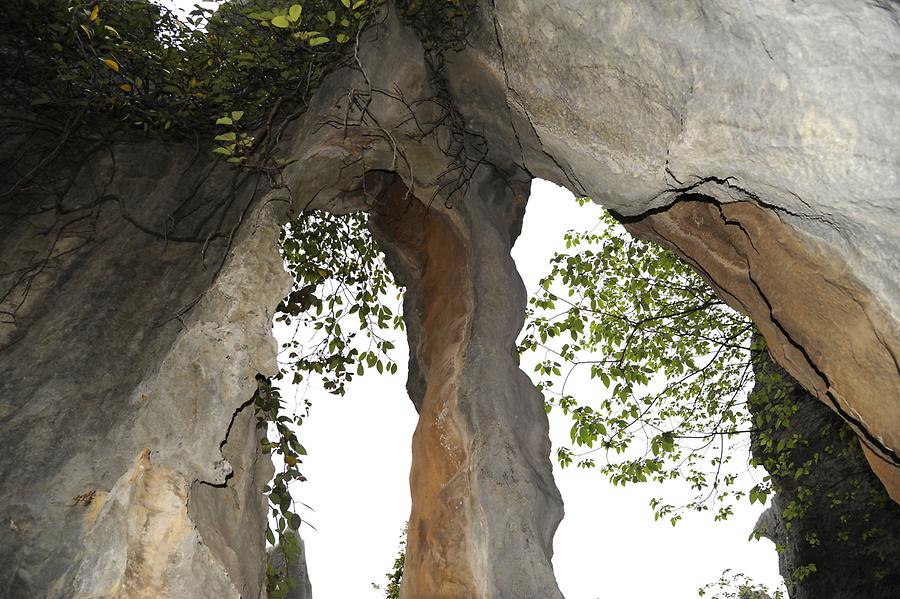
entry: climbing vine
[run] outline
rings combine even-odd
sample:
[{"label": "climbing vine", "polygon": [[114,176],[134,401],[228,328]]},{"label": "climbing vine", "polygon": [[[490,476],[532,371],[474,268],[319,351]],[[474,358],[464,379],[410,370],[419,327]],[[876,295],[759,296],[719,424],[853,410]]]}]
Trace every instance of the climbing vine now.
[{"label": "climbing vine", "polygon": [[397,4],[402,18],[413,27],[427,52],[442,53],[449,50],[461,50],[466,46],[467,40],[475,25],[479,7],[479,0],[398,0]]}]

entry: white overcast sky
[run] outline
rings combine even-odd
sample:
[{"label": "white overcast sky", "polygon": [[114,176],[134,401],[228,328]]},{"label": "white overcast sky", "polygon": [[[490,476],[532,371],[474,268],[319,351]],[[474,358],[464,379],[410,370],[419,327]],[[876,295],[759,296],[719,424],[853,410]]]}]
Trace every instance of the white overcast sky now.
[{"label": "white overcast sky", "polygon": [[[284,397],[306,394],[313,402],[311,414],[300,430],[300,438],[309,453],[301,469],[309,480],[296,489],[297,497],[312,508],[301,513],[309,523],[302,528],[315,599],[376,598],[383,595],[371,587],[372,582],[382,583],[396,555],[400,530],[408,518],[410,506],[408,481],[411,439],[417,415],[405,391],[407,345],[403,333],[395,337],[401,369],[395,376],[380,376],[373,372],[355,381],[344,398],[331,396],[314,387],[286,390]],[[777,572],[777,556],[772,542],[746,540],[762,508],[742,501],[727,523],[714,523],[711,514],[690,514],[674,528],[665,521],[655,522],[647,502],[662,493],[656,484],[614,488],[597,470],[561,469],[554,463],[555,476],[565,503],[565,517],[555,537],[553,562],[559,584],[567,599],[696,597],[699,586],[717,579],[725,567],[740,571],[773,588],[781,582]],[[538,280],[547,273],[549,258],[561,247],[564,231],[593,223],[601,211],[597,206],[578,207],[569,191],[540,180],[534,182],[522,233],[512,252],[528,290],[535,290]],[[550,415],[552,444],[567,444],[571,421],[555,409]],[[666,492],[689,493],[686,484],[671,483]],[[574,391],[576,396],[591,392],[587,388]]]}]

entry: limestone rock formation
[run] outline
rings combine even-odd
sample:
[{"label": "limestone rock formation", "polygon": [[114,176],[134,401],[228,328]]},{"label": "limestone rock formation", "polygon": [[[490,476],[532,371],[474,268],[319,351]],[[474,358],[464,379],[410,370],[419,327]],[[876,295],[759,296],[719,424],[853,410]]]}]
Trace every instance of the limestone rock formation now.
[{"label": "limestone rock formation", "polygon": [[[275,343],[271,336],[272,311],[288,287],[276,246],[280,229],[269,206],[258,205],[242,214],[251,195],[242,184],[230,193],[231,178],[214,170],[200,194],[190,195],[203,180],[190,147],[166,147],[151,142],[114,146],[109,153],[91,156],[87,168],[58,168],[60,182],[73,177],[68,195],[43,194],[34,191],[18,194],[14,211],[4,217],[4,235],[0,240],[6,320],[0,327],[0,398],[0,436],[5,450],[0,454],[0,595],[11,597],[191,596],[256,597],[261,593],[264,507],[258,492],[272,470],[257,453],[254,418],[243,410],[255,393],[257,372],[274,374]],[[217,528],[214,539],[203,538],[208,507],[219,504],[216,520],[229,520],[232,531]],[[219,213],[224,231],[235,229],[231,240],[204,223]],[[221,213],[211,199],[234,196],[233,208]],[[165,235],[142,231],[165,231],[168,217],[180,224]],[[105,181],[105,197],[96,198],[97,181]],[[10,168],[3,176],[11,184],[19,173]],[[18,212],[33,213],[29,218],[16,218]]]},{"label": "limestone rock formation", "polygon": [[[699,268],[732,306],[751,315],[763,331],[777,359],[806,387],[846,418],[865,441],[870,461],[895,498],[900,500],[900,430],[896,399],[900,394],[900,326],[898,320],[900,253],[900,155],[896,148],[900,125],[895,115],[900,103],[900,62],[900,19],[896,3],[878,1],[852,7],[838,1],[816,3],[699,1],[670,5],[582,0],[533,3],[497,0],[483,6],[482,22],[468,50],[447,63],[449,80],[461,111],[489,135],[489,146],[515,157],[529,172],[590,196],[634,223],[632,231],[670,246]],[[737,203],[716,220],[709,217],[710,206]],[[496,118],[508,108],[509,119]]]},{"label": "limestone rock formation", "polygon": [[541,398],[514,359],[515,338],[523,323],[526,294],[509,251],[521,228],[528,183],[476,177],[466,198],[449,210],[438,206],[427,209],[398,182],[385,187],[370,225],[380,241],[399,282],[407,287],[404,313],[410,328],[410,394],[421,416],[414,436],[411,486],[414,490],[401,597],[506,597],[539,598],[562,597],[551,572],[552,536],[562,516],[562,501],[550,474],[548,424]]},{"label": "limestone rock formation", "polygon": [[15,129],[1,139],[0,303],[0,596],[261,597],[263,574],[265,509],[258,495],[268,466],[248,445],[255,377],[275,370],[270,318],[288,286],[276,246],[280,224],[303,209],[370,210],[397,275],[411,287],[407,301],[414,360],[409,392],[420,410],[411,483],[413,501],[404,596],[559,597],[549,560],[561,504],[550,474],[545,420],[536,393],[510,356],[525,299],[509,256],[529,179],[540,175],[615,209],[637,234],[664,242],[698,267],[729,303],[754,317],[778,362],[852,426],[894,499],[900,498],[900,341],[900,209],[900,119],[900,20],[896,3],[695,0],[677,4],[582,0],[484,0],[466,49],[434,62],[388,1],[382,18],[361,37],[357,63],[330,73],[305,114],[283,138],[283,151],[297,161],[285,169],[283,187],[213,161],[207,147],[150,140],[61,148],[41,185],[19,189],[16,178],[45,159],[30,152],[41,136]]}]

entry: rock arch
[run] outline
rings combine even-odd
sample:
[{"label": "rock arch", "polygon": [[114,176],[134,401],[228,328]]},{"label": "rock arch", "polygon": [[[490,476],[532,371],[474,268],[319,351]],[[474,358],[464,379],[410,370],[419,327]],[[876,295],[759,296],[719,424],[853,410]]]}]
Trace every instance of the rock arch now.
[{"label": "rock arch", "polygon": [[[17,194],[18,208],[3,219],[0,252],[6,321],[0,327],[0,591],[2,595],[260,597],[262,581],[264,508],[257,493],[268,467],[248,446],[252,421],[245,409],[256,388],[255,374],[273,369],[271,315],[287,286],[275,244],[281,222],[300,209],[381,210],[374,224],[399,275],[408,281],[414,368],[409,393],[423,414],[416,441],[409,573],[404,596],[559,597],[549,561],[561,504],[550,474],[545,419],[534,391],[510,358],[524,296],[507,252],[519,226],[526,183],[536,175],[565,185],[614,209],[637,235],[661,240],[694,263],[731,304],[752,314],[782,365],[855,427],[879,476],[895,499],[900,498],[898,386],[900,236],[898,134],[900,28],[894,3],[848,7],[837,1],[817,4],[692,2],[676,8],[622,1],[527,2],[484,1],[467,50],[446,56],[445,70],[436,74],[415,36],[390,9],[360,48],[360,68],[331,73],[285,145],[294,162],[285,172],[285,185],[264,195],[188,147],[150,141],[118,145],[85,158],[61,203],[27,190]],[[1,143],[10,168],[2,178],[15,181],[18,150],[34,140],[11,134]],[[441,119],[449,104],[460,128],[423,135],[417,124]],[[176,212],[185,231],[209,236],[205,244],[192,243],[164,224]],[[436,312],[432,300],[450,285],[453,300]],[[361,93],[372,99],[363,115],[348,104]],[[210,525],[217,518],[235,522],[227,531]],[[460,142],[469,154],[447,152]]]}]

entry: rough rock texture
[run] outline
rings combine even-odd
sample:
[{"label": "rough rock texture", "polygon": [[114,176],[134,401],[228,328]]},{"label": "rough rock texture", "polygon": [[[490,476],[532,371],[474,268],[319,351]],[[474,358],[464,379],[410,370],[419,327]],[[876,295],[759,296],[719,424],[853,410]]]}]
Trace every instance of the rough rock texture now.
[{"label": "rough rock texture", "polygon": [[[306,114],[283,138],[286,155],[298,160],[284,172],[285,188],[264,196],[252,179],[210,164],[206,148],[153,141],[71,149],[76,160],[53,165],[41,186],[0,195],[0,440],[0,595],[228,597],[259,595],[264,548],[249,531],[265,525],[256,492],[266,466],[240,449],[250,440],[242,407],[255,393],[255,374],[274,370],[270,319],[287,286],[275,246],[280,221],[304,209],[351,210],[396,207],[397,176],[409,192],[410,211],[388,210],[378,226],[398,273],[410,286],[410,332],[415,350],[410,391],[423,415],[417,430],[405,596],[558,597],[549,562],[551,536],[562,512],[547,464],[546,423],[533,390],[510,356],[525,300],[508,254],[529,177],[549,178],[615,209],[637,233],[664,241],[698,266],[729,302],[750,314],[764,332],[774,355],[798,380],[855,427],[881,480],[900,498],[900,424],[898,363],[900,131],[900,31],[896,2],[697,0],[675,4],[609,0],[484,0],[467,50],[446,56],[443,70],[427,60],[415,35],[398,21],[392,8],[362,37],[358,63],[328,75]],[[0,142],[4,190],[38,158],[24,152],[34,140],[8,132]],[[447,284],[455,293],[433,303]]]},{"label": "rough rock texture", "polygon": [[562,501],[552,479],[549,452],[548,425],[541,398],[514,360],[515,339],[522,325],[526,295],[509,252],[520,229],[528,182],[506,182],[479,172],[467,195],[451,209],[435,206],[428,210],[399,183],[385,187],[371,224],[399,281],[406,286],[405,312],[410,328],[412,398],[421,414],[413,440],[413,461],[410,482],[413,494],[401,597],[513,597],[532,598],[561,597],[551,572],[552,536],[562,516]]},{"label": "rough rock texture", "polygon": [[898,384],[894,355],[900,355],[900,345],[889,336],[891,316],[871,298],[844,258],[809,234],[793,230],[777,213],[746,201],[722,204],[705,196],[691,196],[663,212],[644,217],[627,225],[631,232],[673,248],[700,271],[730,305],[753,316],[777,360],[789,370],[794,377],[842,416],[857,431],[875,470],[884,478],[890,492],[897,497],[896,472],[900,459],[895,449],[900,438],[894,428]]},{"label": "rough rock texture", "polygon": [[[254,396],[235,413],[222,449],[222,455],[231,467],[232,473],[223,486],[195,480],[192,486],[189,507],[189,514],[204,542],[222,562],[231,580],[242,597],[258,597],[265,584],[264,571],[255,557],[265,546],[265,527],[259,524],[268,517],[268,500],[260,491],[275,475],[270,459],[261,455],[261,431],[257,426],[257,416],[253,408]],[[268,392],[268,383],[257,380],[258,385],[266,385],[264,392]]]},{"label": "rough rock texture", "polygon": [[[18,195],[14,212],[35,213],[30,217],[3,216],[4,237],[0,238],[4,295],[10,307],[0,346],[0,434],[4,448],[0,456],[0,597],[108,597],[211,596],[258,597],[263,573],[261,559],[234,556],[263,553],[260,523],[266,515],[258,496],[269,467],[259,460],[247,413],[238,411],[256,392],[256,372],[273,373],[275,344],[271,336],[272,310],[287,284],[275,243],[280,231],[267,205],[249,211],[226,256],[224,239],[210,238],[209,215],[222,217],[226,233],[237,222],[240,212],[206,210],[211,196],[186,197],[204,170],[191,149],[146,143],[113,148],[114,163],[107,154],[94,156],[62,199],[63,214],[45,208],[57,198],[36,193]],[[231,547],[204,538],[202,506],[218,494],[230,496],[218,516],[241,528],[242,544]],[[229,197],[230,177],[213,174],[204,191],[217,198]],[[167,214],[177,223],[168,241],[140,230],[164,230]],[[239,184],[233,205],[246,206],[249,195]],[[179,241],[195,228],[199,242]]]},{"label": "rough rock texture", "polygon": [[[789,453],[789,462],[795,471],[813,464],[808,474],[799,476],[780,474],[773,475],[775,494],[771,506],[760,518],[757,529],[782,548],[779,554],[779,565],[792,599],[858,599],[891,599],[900,596],[900,543],[900,507],[887,496],[883,487],[870,469],[861,449],[844,422],[771,361],[765,353],[754,359],[754,371],[763,376],[756,384],[749,405],[758,427],[768,430],[773,443],[786,442],[799,435],[800,441]],[[788,404],[796,407],[787,427],[776,431],[769,427]],[[761,442],[759,433],[753,435],[752,453],[763,463],[773,455]],[[811,563],[816,570],[801,578],[796,574]],[[783,392],[785,397],[776,398],[776,390]],[[797,505],[805,506],[798,516]]]},{"label": "rough rock texture", "polygon": [[[900,209],[900,157],[896,140],[900,138],[900,87],[900,19],[896,2],[741,2],[702,0],[675,4],[580,0],[540,2],[494,0],[483,5],[482,20],[469,49],[448,61],[448,80],[458,106],[473,127],[483,129],[496,153],[513,156],[533,175],[554,180],[632,219],[647,215],[647,225],[632,230],[659,240],[652,231],[659,221],[676,221],[683,235],[669,244],[704,270],[735,307],[747,311],[762,328],[778,360],[823,401],[856,421],[856,431],[866,440],[872,464],[896,500],[900,498],[900,416],[896,399],[900,394],[900,328],[896,306],[900,304]],[[722,204],[742,202],[729,217],[746,226],[750,238],[711,229],[706,206],[673,213],[664,209],[691,197]],[[705,244],[705,237],[733,237],[738,248]],[[759,291],[749,279],[766,280]],[[821,326],[835,319],[838,327]]]}]

